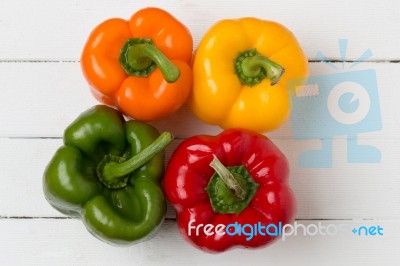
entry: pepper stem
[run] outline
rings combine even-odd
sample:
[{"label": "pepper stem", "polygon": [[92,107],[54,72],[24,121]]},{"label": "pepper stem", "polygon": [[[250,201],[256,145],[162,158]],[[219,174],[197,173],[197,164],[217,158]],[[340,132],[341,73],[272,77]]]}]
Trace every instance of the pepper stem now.
[{"label": "pepper stem", "polygon": [[135,38],[133,39],[128,39],[124,45],[121,50],[120,57],[119,61],[120,61],[122,67],[128,75],[139,76],[147,76],[155,69],[156,65],[161,71],[165,80],[170,83],[174,82],[178,79],[180,75],[180,71],[158,48],[154,45],[150,39]]},{"label": "pepper stem", "polygon": [[244,189],[236,179],[232,173],[223,165],[215,155],[213,155],[213,159],[209,165],[213,168],[220,177],[229,190],[233,192],[236,197],[242,200],[246,197],[246,192]]},{"label": "pepper stem", "polygon": [[210,165],[216,172],[211,177],[209,182],[206,188],[213,211],[217,213],[228,214],[238,214],[247,208],[247,207],[257,191],[259,185],[254,180],[244,165],[226,167],[219,161],[215,155]]},{"label": "pepper stem", "polygon": [[238,76],[241,82],[249,86],[253,86],[254,85],[261,82],[265,77],[269,78],[272,86],[278,83],[280,78],[284,72],[284,68],[275,62],[260,54],[254,49],[250,49],[239,54],[235,61],[235,69]]},{"label": "pepper stem", "polygon": [[98,177],[103,184],[110,188],[120,188],[125,187],[128,181],[128,175],[134,171],[142,166],[150,160],[158,153],[165,149],[173,140],[173,136],[168,132],[163,132],[155,141],[145,148],[140,152],[127,160],[121,157],[112,155],[106,155],[97,167],[97,171]]}]

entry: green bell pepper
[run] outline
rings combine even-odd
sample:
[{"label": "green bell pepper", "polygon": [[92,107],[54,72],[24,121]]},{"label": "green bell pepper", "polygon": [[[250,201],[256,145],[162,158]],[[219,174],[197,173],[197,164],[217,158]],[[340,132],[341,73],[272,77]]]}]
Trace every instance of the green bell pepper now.
[{"label": "green bell pepper", "polygon": [[164,171],[164,156],[163,151],[173,138],[170,133],[165,132],[160,135],[155,128],[143,122],[137,121],[125,121],[122,115],[116,110],[106,106],[98,105],[81,114],[64,132],[64,145],[58,149],[45,170],[43,180],[43,188],[46,199],[54,208],[65,214],[82,219],[89,232],[98,238],[111,244],[132,244],[146,239],[153,235],[163,221],[166,211],[166,201],[162,190],[161,183]]}]

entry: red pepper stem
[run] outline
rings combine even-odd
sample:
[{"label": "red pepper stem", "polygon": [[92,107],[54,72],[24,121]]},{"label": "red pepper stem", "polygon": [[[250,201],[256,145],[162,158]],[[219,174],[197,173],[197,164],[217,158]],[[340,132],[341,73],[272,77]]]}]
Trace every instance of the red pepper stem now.
[{"label": "red pepper stem", "polygon": [[170,83],[174,82],[179,78],[180,74],[180,70],[153,44],[146,43],[144,44],[139,44],[131,45],[127,50],[126,54],[126,58],[127,62],[131,68],[137,71],[146,71],[151,65],[154,62],[161,71],[165,80]]},{"label": "red pepper stem", "polygon": [[173,136],[168,132],[163,132],[155,141],[145,148],[140,152],[127,160],[123,160],[122,158],[117,156],[107,155],[100,163],[97,168],[97,173],[100,180],[103,184],[110,188],[121,188],[126,186],[128,179],[128,175],[134,171],[142,166],[150,160],[157,154],[166,148],[173,140]]},{"label": "red pepper stem", "polygon": [[222,180],[228,189],[229,189],[234,193],[236,197],[242,200],[246,197],[246,192],[235,177],[234,176],[219,160],[215,155],[213,155],[213,159],[209,165],[215,170]]}]

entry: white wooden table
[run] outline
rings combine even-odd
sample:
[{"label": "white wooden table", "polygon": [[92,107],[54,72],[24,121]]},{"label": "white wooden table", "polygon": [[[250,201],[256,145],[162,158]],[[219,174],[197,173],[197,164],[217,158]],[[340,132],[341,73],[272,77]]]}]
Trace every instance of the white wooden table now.
[{"label": "white wooden table", "polygon": [[[91,265],[121,264],[135,265],[248,265],[400,265],[400,165],[399,156],[400,138],[398,133],[400,129],[400,1],[296,1],[292,0],[270,1],[187,1],[59,0],[55,1],[37,0],[1,0],[0,5],[0,265],[7,265]],[[97,24],[110,17],[129,18],[132,13],[145,6],[157,6],[170,11],[190,28],[196,45],[207,29],[219,19],[252,16],[281,22],[294,32],[309,58],[311,75],[316,76],[346,72],[365,50],[370,49],[372,56],[351,70],[372,69],[376,74],[382,129],[359,134],[358,142],[375,146],[381,153],[380,163],[347,163],[347,138],[343,135],[332,135],[332,168],[301,167],[298,162],[301,152],[320,147],[323,138],[311,140],[294,140],[290,121],[277,131],[268,134],[287,156],[291,164],[291,183],[298,200],[297,223],[345,226],[346,230],[334,236],[292,236],[269,247],[256,250],[237,249],[217,255],[203,253],[186,243],[178,233],[173,210],[169,209],[166,221],[157,236],[151,240],[128,248],[112,247],[97,240],[86,231],[81,221],[65,217],[50,207],[42,194],[42,173],[48,161],[62,141],[63,130],[78,114],[97,103],[90,94],[82,75],[79,62],[81,50],[89,33]],[[178,140],[167,150],[167,158],[178,142],[191,135],[203,133],[214,134],[221,131],[218,127],[204,125],[193,117],[186,107],[172,117],[154,124],[161,130],[171,130]],[[368,236],[353,234],[350,228],[378,226],[383,227],[383,235]],[[348,39],[348,49],[343,64],[338,44],[339,39]],[[321,61],[318,52],[324,54],[336,69]]]}]

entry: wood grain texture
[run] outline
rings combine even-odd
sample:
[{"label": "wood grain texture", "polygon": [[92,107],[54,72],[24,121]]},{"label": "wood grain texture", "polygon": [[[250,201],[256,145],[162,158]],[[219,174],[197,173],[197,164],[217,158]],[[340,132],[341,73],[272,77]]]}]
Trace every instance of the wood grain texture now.
[{"label": "wood grain texture", "polygon": [[[255,264],[272,265],[380,265],[394,266],[398,264],[398,240],[400,236],[400,227],[398,221],[325,221],[321,223],[324,227],[330,224],[338,227],[342,224],[344,231],[333,236],[305,236],[300,232],[298,236],[292,236],[269,247],[256,250],[235,249],[221,254],[206,254],[196,249],[187,243],[180,237],[175,222],[171,221],[165,222],[158,233],[152,240],[130,247],[113,247],[99,241],[88,233],[81,222],[73,219],[67,220],[41,219],[26,220],[2,219],[0,223],[0,234],[2,238],[0,245],[3,254],[0,258],[1,265],[13,265],[24,261],[29,264],[52,265],[119,265],[212,265],[219,263],[233,265]],[[380,225],[383,229],[383,236],[357,236],[351,233],[353,227],[363,226],[375,226]],[[319,223],[314,221],[298,221],[306,226]]]},{"label": "wood grain texture", "polygon": [[[297,1],[293,0],[271,1],[253,0],[242,3],[229,0],[214,1],[174,0],[170,1],[142,0],[133,1],[119,0],[57,0],[53,1],[39,0],[0,0],[0,246],[0,265],[124,265],[241,265],[245,264],[282,265],[400,265],[400,256],[397,243],[400,239],[400,167],[398,156],[400,121],[400,82],[398,78],[400,71],[400,2],[391,0],[378,1]],[[294,140],[292,125],[289,121],[281,128],[267,134],[287,156],[291,167],[291,185],[298,199],[297,222],[305,224],[318,223],[339,225],[344,224],[348,230],[338,236],[296,236],[259,250],[251,251],[240,249],[217,255],[206,254],[190,246],[181,238],[176,227],[174,210],[168,205],[167,220],[155,238],[132,247],[119,248],[106,245],[90,235],[79,220],[68,218],[51,208],[44,198],[42,191],[42,174],[48,162],[58,146],[62,145],[63,129],[84,110],[97,103],[90,94],[80,69],[80,53],[88,35],[97,24],[110,17],[128,18],[136,10],[148,6],[157,6],[170,11],[190,28],[196,46],[207,29],[219,19],[251,16],[280,22],[292,30],[303,47],[310,62],[310,76],[317,76],[371,69],[376,73],[382,126],[382,130],[358,135],[359,143],[375,146],[381,151],[381,163],[355,164],[347,163],[347,139],[345,135],[334,136],[332,140],[332,168],[303,168],[298,165],[300,153],[310,149],[318,149],[328,136],[310,140]],[[192,115],[187,105],[170,117],[153,123],[160,131],[167,130],[172,132],[177,139],[166,150],[166,163],[177,145],[187,137],[197,134],[216,134],[222,131],[219,127],[203,124]],[[382,225],[385,235],[377,237],[357,237],[349,231],[361,225]],[[348,46],[344,64],[338,44],[338,39],[348,39]],[[350,68],[368,48],[373,53],[366,62]],[[335,68],[319,61],[318,52],[326,56]],[[312,119],[305,114],[299,121]]]},{"label": "wood grain texture", "polygon": [[[53,62],[45,63],[23,62],[0,62],[0,90],[1,94],[0,103],[0,137],[61,137],[65,127],[75,119],[81,112],[98,103],[92,96],[81,72],[80,64],[76,62]],[[400,71],[400,64],[371,63],[367,62],[358,65],[355,70],[373,69],[377,76],[377,83],[383,123],[383,131],[368,133],[379,138],[397,138],[400,125],[400,107],[395,96],[400,86],[400,80],[396,77]],[[222,130],[218,127],[204,124],[192,115],[188,107],[185,106],[175,114],[152,124],[161,130],[170,130],[177,138],[184,138],[197,134],[216,134]],[[310,63],[310,76],[325,75],[344,72],[349,70],[352,63],[345,63],[343,70],[341,62],[334,64],[338,69],[331,68],[326,63]],[[288,122],[280,128],[267,134],[274,138],[292,138],[290,123]],[[300,119],[309,119],[306,115]]]},{"label": "wood grain texture", "polygon": [[331,59],[341,59],[337,44],[337,39],[349,39],[350,43],[347,60],[355,60],[360,56],[361,52],[369,48],[373,51],[373,60],[400,60],[400,40],[396,38],[386,39],[398,34],[400,27],[398,12],[400,5],[399,1],[349,1],[345,0],[331,1],[301,1],[289,0],[272,2],[256,0],[248,1],[245,6],[238,4],[232,4],[231,0],[213,1],[209,0],[203,1],[192,0],[188,1],[159,1],[155,0],[139,1],[109,0],[98,1],[94,0],[81,1],[77,0],[65,1],[60,0],[56,1],[36,0],[27,5],[24,0],[0,1],[0,30],[2,34],[0,44],[0,60],[79,60],[81,50],[87,36],[96,25],[111,17],[119,17],[128,19],[135,10],[149,6],[155,6],[164,8],[172,13],[189,27],[194,37],[196,46],[201,37],[209,27],[219,19],[228,18],[236,18],[249,16],[278,21],[293,31],[304,48],[307,55],[310,59],[315,59],[318,51],[322,52]]},{"label": "wood grain texture", "polygon": [[[330,169],[300,168],[296,165],[297,157],[306,147],[310,147],[309,143],[301,143],[291,140],[272,139],[286,155],[291,163],[291,176],[290,183],[297,197],[298,205],[298,212],[296,217],[300,219],[400,219],[400,193],[400,181],[398,177],[400,167],[396,160],[397,152],[393,151],[393,146],[400,146],[400,139],[391,140],[377,139],[372,142],[380,148],[385,160],[380,164],[347,164],[344,158],[346,153],[346,141],[338,138],[334,142],[334,166]],[[47,163],[57,149],[62,143],[62,139],[16,139],[0,138],[0,150],[5,151],[0,154],[0,177],[6,182],[0,188],[0,216],[7,217],[65,217],[51,208],[44,198],[42,190],[42,176]],[[177,140],[167,148],[166,161],[181,140]],[[174,210],[170,207],[167,216],[169,218],[175,218]],[[13,188],[18,188],[18,194]]]}]

